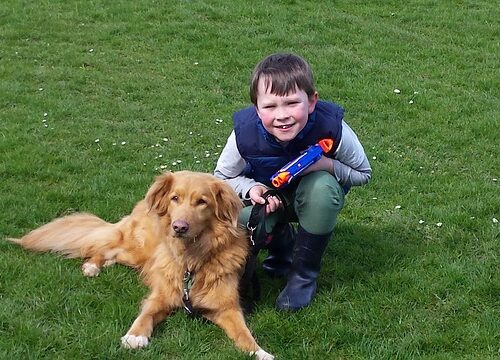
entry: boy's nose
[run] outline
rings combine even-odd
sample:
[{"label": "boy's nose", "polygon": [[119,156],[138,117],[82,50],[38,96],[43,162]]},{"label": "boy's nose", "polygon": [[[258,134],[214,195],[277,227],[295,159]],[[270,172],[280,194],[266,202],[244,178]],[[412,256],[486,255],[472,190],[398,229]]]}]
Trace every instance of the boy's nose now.
[{"label": "boy's nose", "polygon": [[278,120],[281,120],[286,119],[289,117],[286,108],[282,107],[278,107],[276,110],[275,114],[275,118]]}]

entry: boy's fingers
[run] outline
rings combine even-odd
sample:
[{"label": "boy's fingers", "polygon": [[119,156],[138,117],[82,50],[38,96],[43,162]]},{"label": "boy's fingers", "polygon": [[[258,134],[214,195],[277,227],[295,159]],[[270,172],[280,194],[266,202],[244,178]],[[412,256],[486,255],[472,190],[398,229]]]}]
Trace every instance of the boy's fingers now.
[{"label": "boy's fingers", "polygon": [[265,204],[266,200],[264,198],[260,197],[258,198],[257,198],[255,202],[261,204]]},{"label": "boy's fingers", "polygon": [[266,213],[268,213],[268,214],[276,211],[281,206],[281,202],[279,198],[273,196],[268,198],[268,204],[266,207]]},{"label": "boy's fingers", "polygon": [[271,198],[274,204],[276,204],[277,208],[281,203],[281,200],[277,197],[276,196],[272,196]]}]

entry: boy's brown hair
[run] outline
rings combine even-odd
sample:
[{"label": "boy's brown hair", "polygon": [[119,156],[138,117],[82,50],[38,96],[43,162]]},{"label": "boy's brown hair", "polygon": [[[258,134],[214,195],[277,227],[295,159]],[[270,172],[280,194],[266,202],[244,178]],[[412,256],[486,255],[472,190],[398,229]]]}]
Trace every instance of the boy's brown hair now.
[{"label": "boy's brown hair", "polygon": [[301,57],[297,55],[289,53],[277,53],[268,56],[259,62],[252,73],[250,88],[250,98],[253,104],[257,107],[258,82],[263,77],[266,90],[270,88],[271,93],[278,96],[283,96],[287,95],[291,92],[298,90],[303,90],[310,98],[316,91],[314,85],[313,75],[309,64]]}]

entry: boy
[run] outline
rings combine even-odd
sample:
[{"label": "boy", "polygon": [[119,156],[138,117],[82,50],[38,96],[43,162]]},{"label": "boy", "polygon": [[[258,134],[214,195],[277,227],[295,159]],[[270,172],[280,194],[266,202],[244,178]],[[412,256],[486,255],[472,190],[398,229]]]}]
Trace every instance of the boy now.
[{"label": "boy", "polygon": [[[270,178],[275,172],[310,146],[325,138],[334,139],[333,149],[302,173],[300,177],[281,190],[280,197],[270,197],[266,206],[266,218],[264,224],[267,233],[272,233],[272,240],[268,246],[268,256],[263,263],[264,271],[273,276],[288,276],[287,284],[276,300],[276,307],[281,310],[295,311],[309,305],[316,293],[316,280],[319,274],[321,260],[328,241],[333,233],[337,215],[344,205],[344,198],[351,186],[367,184],[371,176],[371,167],[357,136],[343,120],[343,109],[336,104],[319,100],[314,85],[312,72],[307,62],[295,54],[278,53],[266,57],[253,70],[250,87],[250,98],[254,105],[233,114],[234,127],[220,156],[214,174],[229,183],[243,200],[250,200],[252,204],[265,204],[264,193],[272,187]],[[240,223],[247,224],[252,206],[247,206],[240,214]],[[296,235],[289,222],[299,222]]]}]

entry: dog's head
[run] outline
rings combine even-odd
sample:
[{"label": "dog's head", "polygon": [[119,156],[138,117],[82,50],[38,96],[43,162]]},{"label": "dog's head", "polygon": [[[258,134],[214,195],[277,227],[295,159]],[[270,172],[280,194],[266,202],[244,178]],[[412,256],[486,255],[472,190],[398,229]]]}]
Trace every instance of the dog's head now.
[{"label": "dog's head", "polygon": [[175,237],[194,240],[207,231],[215,232],[217,229],[226,228],[228,232],[237,227],[238,215],[242,205],[237,195],[229,185],[210,174],[187,171],[169,172],[158,176],[146,195],[146,200],[151,210],[156,212],[161,216],[167,218],[170,227],[166,232]]}]

